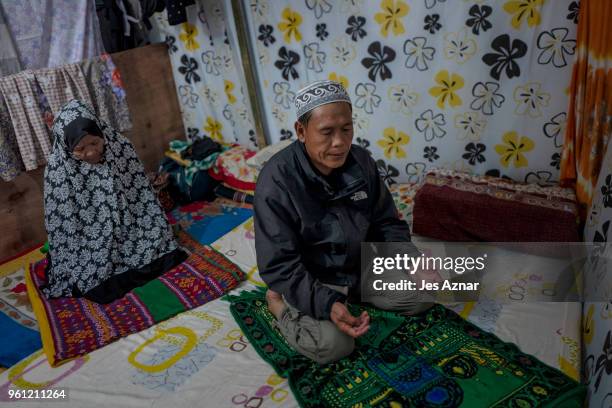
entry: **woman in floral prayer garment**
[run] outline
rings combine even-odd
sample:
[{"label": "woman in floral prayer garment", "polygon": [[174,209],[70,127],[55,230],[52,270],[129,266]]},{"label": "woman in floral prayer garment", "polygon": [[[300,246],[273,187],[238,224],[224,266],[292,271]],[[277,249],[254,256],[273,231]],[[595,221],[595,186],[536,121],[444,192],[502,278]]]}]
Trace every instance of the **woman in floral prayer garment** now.
[{"label": "woman in floral prayer garment", "polygon": [[65,297],[84,297],[99,303],[108,303],[125,295],[128,291],[157,277],[183,261],[186,256],[178,247],[166,218],[153,191],[132,145],[127,139],[98,118],[88,106],[77,100],[72,100],[64,106],[56,116],[52,129],[54,139],[52,152],[49,157],[44,176],[44,195],[45,221],[50,248],[46,284],[42,291],[48,298]]}]

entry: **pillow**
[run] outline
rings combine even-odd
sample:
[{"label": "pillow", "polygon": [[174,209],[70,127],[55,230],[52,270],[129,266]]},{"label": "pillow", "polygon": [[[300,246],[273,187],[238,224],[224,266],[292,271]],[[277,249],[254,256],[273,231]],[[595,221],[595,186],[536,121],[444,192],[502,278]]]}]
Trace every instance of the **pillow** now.
[{"label": "pillow", "polygon": [[218,156],[214,165],[209,170],[210,176],[217,180],[221,181],[228,186],[237,189],[245,190],[251,192],[255,190],[258,171],[246,164],[247,160],[255,155],[256,153],[241,146],[236,145],[230,149],[223,152]]},{"label": "pillow", "polygon": [[291,144],[294,140],[287,139],[266,147],[262,149],[253,156],[247,160],[247,165],[252,167],[260,171],[264,165],[271,157]]},{"label": "pillow", "polygon": [[436,169],[427,174],[422,185],[416,193],[413,214],[413,232],[419,235],[449,241],[526,242],[580,242],[578,230],[578,216],[575,193],[570,189],[556,186],[550,187],[514,182],[509,180],[485,176],[478,176],[446,170]]}]

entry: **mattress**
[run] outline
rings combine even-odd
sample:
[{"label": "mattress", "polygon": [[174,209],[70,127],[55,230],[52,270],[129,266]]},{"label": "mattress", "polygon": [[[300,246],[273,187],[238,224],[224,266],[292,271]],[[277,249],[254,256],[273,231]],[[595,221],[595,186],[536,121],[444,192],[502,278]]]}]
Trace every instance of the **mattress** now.
[{"label": "mattress", "polygon": [[[67,389],[67,399],[52,402],[54,407],[108,407],[109,405],[127,407],[238,407],[297,406],[286,381],[276,375],[271,367],[261,359],[250,344],[246,341],[230,313],[228,303],[220,298],[190,311],[183,313],[147,330],[131,335],[101,349],[56,368],[51,368],[41,350],[36,352],[0,375],[0,403],[10,401],[7,389],[32,388]],[[244,283],[239,290],[251,289],[260,283],[256,270],[252,221],[248,220],[214,243],[214,247],[229,257],[246,272],[250,271],[250,281]],[[13,401],[15,406],[33,406],[29,401]]]},{"label": "mattress", "polygon": [[[50,388],[67,390],[67,399],[53,402],[53,407],[105,407],[109,406],[136,407],[287,407],[297,406],[286,381],[278,376],[245,339],[230,313],[228,303],[221,298],[196,308],[142,332],[131,335],[86,356],[69,362],[57,368],[50,368],[41,350],[36,352],[0,375],[0,402],[10,401],[8,391],[23,388]],[[485,330],[491,331],[503,340],[514,342],[524,351],[576,378],[579,371],[579,342],[580,304],[505,304],[486,302],[455,304],[448,306]],[[252,219],[248,219],[212,245],[248,273],[248,280],[235,290],[251,289],[264,284],[257,273]],[[13,400],[15,406],[32,407],[31,402]]]}]

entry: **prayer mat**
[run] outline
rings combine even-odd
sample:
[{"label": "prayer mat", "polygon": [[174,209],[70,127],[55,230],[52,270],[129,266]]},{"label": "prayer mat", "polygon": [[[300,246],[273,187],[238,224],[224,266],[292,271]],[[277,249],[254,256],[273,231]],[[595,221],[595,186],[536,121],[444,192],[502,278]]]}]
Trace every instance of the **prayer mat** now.
[{"label": "prayer mat", "polygon": [[284,339],[276,327],[274,318],[267,309],[264,289],[227,296],[232,314],[255,349],[276,371],[278,375],[287,378],[296,399],[302,407],[513,407],[578,407],[583,405],[586,388],[559,371],[520,351],[514,344],[502,342],[499,338],[480,329],[441,305],[436,305],[418,316],[408,317],[367,307],[349,305],[354,316],[365,310],[371,315],[371,328],[365,335],[357,339],[355,351],[349,356],[335,363],[320,365],[294,351]]},{"label": "prayer mat", "polygon": [[122,298],[108,304],[99,304],[83,298],[67,298],[48,299],[40,292],[40,287],[44,282],[44,272],[47,259],[34,263],[26,275],[28,293],[38,320],[44,349],[49,362],[53,366],[98,349],[132,333],[138,332],[182,312],[195,308],[219,297],[235,287],[246,278],[243,271],[220,253],[208,246],[202,246],[190,240],[191,249],[197,249],[184,262],[157,278],[129,292]]}]

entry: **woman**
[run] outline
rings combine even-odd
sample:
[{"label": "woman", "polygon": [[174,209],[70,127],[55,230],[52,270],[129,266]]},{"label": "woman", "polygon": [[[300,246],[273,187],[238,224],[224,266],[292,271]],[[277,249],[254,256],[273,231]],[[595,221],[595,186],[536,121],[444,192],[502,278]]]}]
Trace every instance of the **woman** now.
[{"label": "woman", "polygon": [[123,296],[130,290],[158,276],[183,261],[186,256],[178,247],[166,218],[151,187],[132,145],[127,139],[98,119],[90,108],[80,101],[72,100],[63,107],[55,118],[52,129],[54,144],[45,170],[44,185],[45,222],[50,246],[46,285],[42,292],[48,297],[83,297],[101,303],[107,303]]}]

